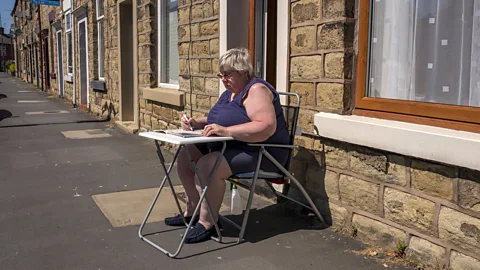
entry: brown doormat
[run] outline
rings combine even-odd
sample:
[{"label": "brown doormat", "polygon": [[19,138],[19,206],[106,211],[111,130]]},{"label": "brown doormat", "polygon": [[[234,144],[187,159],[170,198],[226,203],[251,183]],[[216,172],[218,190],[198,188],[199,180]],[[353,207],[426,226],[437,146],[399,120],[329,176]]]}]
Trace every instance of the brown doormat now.
[{"label": "brown doormat", "polygon": [[[91,195],[94,201],[113,227],[123,227],[141,224],[159,188],[151,188],[147,189],[118,192],[103,194]],[[179,213],[175,200],[169,187],[164,187],[149,218],[148,223],[163,221],[165,217],[173,216]],[[185,205],[179,197],[180,204],[184,210],[185,209]],[[176,193],[180,196],[180,192],[176,188]]]}]

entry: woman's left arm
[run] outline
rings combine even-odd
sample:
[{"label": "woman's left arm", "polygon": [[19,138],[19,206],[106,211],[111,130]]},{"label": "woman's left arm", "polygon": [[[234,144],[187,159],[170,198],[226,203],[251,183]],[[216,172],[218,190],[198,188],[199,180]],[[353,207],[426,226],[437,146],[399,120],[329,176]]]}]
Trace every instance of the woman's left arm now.
[{"label": "woman's left arm", "polygon": [[[214,134],[221,136],[230,136],[237,140],[247,142],[260,142],[264,141],[274,134],[276,127],[276,116],[273,104],[273,94],[264,84],[255,84],[250,89],[247,97],[244,101],[244,105],[248,116],[252,122],[228,127],[223,127],[216,125],[208,125],[206,127],[205,133],[207,136]],[[207,128],[211,126],[211,133]]]}]

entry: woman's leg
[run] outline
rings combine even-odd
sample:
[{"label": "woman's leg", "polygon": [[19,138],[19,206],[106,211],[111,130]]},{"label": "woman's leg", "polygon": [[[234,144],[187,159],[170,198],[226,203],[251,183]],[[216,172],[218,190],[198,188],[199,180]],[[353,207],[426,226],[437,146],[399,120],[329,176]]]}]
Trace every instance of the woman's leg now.
[{"label": "woman's leg", "polygon": [[[192,216],[195,208],[198,203],[200,197],[195,183],[195,176],[191,168],[190,161],[188,158],[185,147],[183,148],[179,154],[177,158],[177,172],[186,194],[187,208],[184,214],[185,217]],[[194,162],[196,164],[203,155],[202,154],[195,145],[187,145],[189,153],[191,158]]]},{"label": "woman's leg", "polygon": [[[226,186],[225,179],[232,175],[229,165],[224,157],[221,157],[219,166],[217,168],[208,188],[207,195],[213,213],[212,214],[216,222],[218,218],[219,211],[223,200]],[[199,177],[202,182],[202,186],[206,186],[205,185],[218,157],[221,152],[212,152],[200,158],[197,164],[197,172]],[[213,227],[213,224],[210,216],[208,207],[205,200],[202,201],[200,216],[200,222],[207,230]],[[201,192],[201,187],[197,184],[197,189]]]}]

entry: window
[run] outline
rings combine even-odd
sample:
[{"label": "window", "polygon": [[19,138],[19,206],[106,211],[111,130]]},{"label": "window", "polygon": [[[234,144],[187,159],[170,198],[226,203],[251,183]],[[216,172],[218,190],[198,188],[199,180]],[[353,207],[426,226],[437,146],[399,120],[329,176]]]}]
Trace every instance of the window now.
[{"label": "window", "polygon": [[72,75],[73,71],[72,56],[72,41],[71,22],[71,14],[68,10],[65,16],[66,32],[67,57],[67,73],[68,75]]},{"label": "window", "polygon": [[162,0],[158,8],[158,32],[159,36],[158,41],[158,68],[159,86],[170,88],[178,88],[179,80],[178,81],[179,73],[178,38],[178,33],[177,29],[178,25],[178,1],[174,0]]},{"label": "window", "polygon": [[[429,118],[432,125],[432,118],[448,121],[480,124],[480,15],[480,0],[426,0],[422,1],[414,0],[391,1],[383,0],[361,0],[360,17],[359,45],[356,111],[362,114],[374,115],[374,111],[388,113],[397,120],[412,120],[416,117]],[[451,127],[453,122],[445,123],[440,126]],[[429,123],[424,118],[423,123]]]},{"label": "window", "polygon": [[98,76],[99,80],[104,80],[104,0],[97,0],[96,4],[97,6],[96,11],[97,21],[98,37],[97,35],[98,41]]}]

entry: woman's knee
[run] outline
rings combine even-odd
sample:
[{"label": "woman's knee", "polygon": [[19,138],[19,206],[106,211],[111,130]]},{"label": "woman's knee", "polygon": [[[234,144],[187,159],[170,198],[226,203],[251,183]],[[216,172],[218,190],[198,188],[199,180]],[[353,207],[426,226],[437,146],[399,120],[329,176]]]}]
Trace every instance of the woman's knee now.
[{"label": "woman's knee", "polygon": [[[219,152],[213,152],[203,156],[199,159],[197,163],[198,173],[205,179],[209,176],[215,165],[220,154]],[[215,173],[215,177],[220,177],[224,178],[229,176],[230,175],[226,175],[230,173],[230,168],[225,158],[221,157],[219,161],[220,163],[217,168]]]}]

